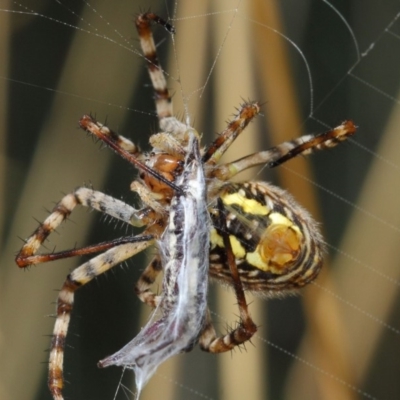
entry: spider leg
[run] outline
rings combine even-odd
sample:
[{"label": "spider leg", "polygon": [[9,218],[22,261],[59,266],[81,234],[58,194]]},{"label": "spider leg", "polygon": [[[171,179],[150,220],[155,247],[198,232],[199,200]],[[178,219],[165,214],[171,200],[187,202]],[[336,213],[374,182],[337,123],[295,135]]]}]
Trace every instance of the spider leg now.
[{"label": "spider leg", "polygon": [[97,244],[69,250],[44,254],[28,256],[24,258],[24,262],[28,265],[36,264],[44,262],[48,262],[77,256],[82,256],[91,254],[96,253],[103,252],[109,249],[117,246],[123,244],[146,240],[151,241],[155,237],[152,235],[142,235],[140,236],[128,236],[103,242]]},{"label": "spider leg", "polygon": [[159,301],[159,297],[149,289],[154,283],[157,277],[162,270],[162,265],[160,256],[156,255],[152,260],[143,272],[135,286],[135,292],[141,301],[147,304],[153,308],[157,306]]},{"label": "spider leg", "polygon": [[182,193],[182,189],[178,187],[173,183],[138,159],[136,155],[132,154],[132,150],[127,150],[123,147],[129,143],[133,145],[133,143],[114,132],[106,126],[98,122],[92,117],[88,115],[84,115],[79,122],[81,128],[99,138],[123,158],[141,170],[173,189],[178,193]]},{"label": "spider leg", "polygon": [[[154,134],[150,137],[149,142],[153,149],[153,151],[160,150],[166,153],[171,156],[180,158],[184,159],[186,152],[180,141],[175,137],[178,136],[184,137],[183,136],[187,129],[185,124],[184,130],[175,129],[175,126],[169,126],[169,131],[163,126],[160,128],[166,131],[160,133]],[[170,118],[162,120],[164,122]],[[174,136],[170,134],[173,132]]]},{"label": "spider leg", "polygon": [[137,210],[125,203],[102,193],[85,187],[82,187],[63,197],[60,202],[56,205],[52,212],[46,219],[34,232],[26,241],[16,258],[16,262],[20,268],[46,261],[50,261],[52,254],[42,255],[35,255],[43,242],[71,213],[77,204],[95,209],[134,226],[141,227],[146,223],[141,219]]},{"label": "spider leg", "polygon": [[257,330],[257,327],[250,316],[248,307],[238,269],[236,264],[229,237],[227,233],[226,221],[224,219],[224,207],[221,199],[218,199],[218,204],[220,219],[220,233],[223,238],[224,246],[227,253],[227,259],[232,277],[233,286],[238,304],[240,321],[237,327],[223,336],[217,337],[215,330],[212,325],[211,318],[208,310],[206,320],[199,342],[200,346],[203,350],[215,353],[219,353],[228,351],[241,344],[251,339]]},{"label": "spider leg", "polygon": [[234,116],[233,120],[229,122],[226,128],[210,146],[209,145],[202,157],[202,162],[209,164],[216,164],[229,147],[238,136],[247,126],[260,111],[260,105],[256,102],[249,102],[243,104],[236,115]]},{"label": "spider leg", "polygon": [[[151,27],[152,22],[156,23],[164,27],[171,34],[175,34],[175,28],[164,20],[153,13],[145,13],[138,16],[136,20],[136,26],[138,33],[143,54],[147,62],[147,67],[153,88],[157,114],[160,126],[163,132],[173,133],[175,137],[183,141],[187,132],[188,126],[173,117],[173,110],[171,96],[168,89],[164,71],[159,62]],[[161,134],[161,136],[153,135],[150,141],[154,141],[152,145],[155,150],[160,145],[160,141],[162,150],[167,150],[169,146],[165,141],[172,141],[166,135]],[[175,148],[172,153],[179,152],[179,148]]]},{"label": "spider leg", "polygon": [[130,186],[130,189],[138,194],[143,202],[144,203],[149,207],[159,214],[162,215],[166,212],[165,208],[161,205],[159,203],[157,200],[156,195],[146,186],[142,183],[138,181],[133,181]]},{"label": "spider leg", "polygon": [[175,33],[175,29],[164,20],[153,13],[145,13],[138,16],[136,20],[136,26],[140,40],[141,47],[146,60],[149,73],[154,91],[157,114],[159,119],[160,120],[164,118],[172,116],[172,106],[171,97],[168,90],[166,80],[158,59],[156,48],[151,28],[151,23],[154,22],[163,26],[166,30],[172,34]]},{"label": "spider leg", "polygon": [[214,169],[213,176],[223,181],[227,181],[237,174],[249,168],[259,165],[266,165],[271,168],[279,165],[301,154],[305,155],[309,154],[315,150],[321,150],[333,147],[353,135],[356,131],[356,127],[352,121],[348,120],[333,129],[316,135],[304,135],[294,140],[285,142],[268,150],[252,154],[230,163],[223,164]]},{"label": "spider leg", "polygon": [[64,385],[63,372],[63,365],[65,342],[74,301],[75,292],[81,287],[118,264],[130,258],[150,246],[154,242],[148,240],[148,236],[140,236],[138,237],[133,237],[134,243],[129,243],[121,244],[97,256],[75,269],[67,277],[59,293],[57,303],[57,313],[50,350],[48,384],[51,394],[55,400],[63,400],[62,390]]},{"label": "spider leg", "polygon": [[355,134],[357,128],[351,120],[347,120],[335,128],[317,135],[305,135],[296,140],[292,140],[293,147],[288,146],[285,152],[275,160],[271,160],[268,165],[271,168],[275,167],[295,157],[300,154],[305,155],[312,153],[315,150],[322,150],[334,147],[351,136]]}]

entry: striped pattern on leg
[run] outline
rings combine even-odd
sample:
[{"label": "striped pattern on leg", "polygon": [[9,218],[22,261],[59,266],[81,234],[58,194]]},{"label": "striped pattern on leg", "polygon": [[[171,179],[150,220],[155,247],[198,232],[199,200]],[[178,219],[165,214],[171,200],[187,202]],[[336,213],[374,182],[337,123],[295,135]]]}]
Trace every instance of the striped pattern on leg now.
[{"label": "striped pattern on leg", "polygon": [[34,256],[45,240],[72,212],[75,207],[79,204],[99,211],[137,227],[143,226],[143,222],[136,216],[137,210],[122,201],[113,198],[102,193],[85,187],[81,187],[74,192],[67,195],[56,205],[49,216],[45,220],[26,241],[16,258],[16,262],[19,267],[23,268],[30,265],[52,260],[50,256],[48,260],[42,255]]},{"label": "striped pattern on leg", "polygon": [[199,340],[199,345],[202,350],[212,353],[221,353],[229,351],[251,339],[257,330],[257,327],[248,315],[247,320],[240,320],[238,325],[235,329],[231,330],[225,335],[218,336],[212,323],[210,313],[208,310],[206,321]]},{"label": "striped pattern on leg", "polygon": [[322,150],[334,147],[356,133],[356,127],[351,120],[347,120],[340,125],[328,131],[315,135],[304,135],[298,138],[280,144],[267,150],[254,153],[235,161],[217,166],[212,174],[219,179],[225,181],[229,180],[237,174],[249,168],[254,167],[259,165],[271,168],[275,167],[299,155],[307,155],[317,150]]},{"label": "striped pattern on leg", "polygon": [[63,372],[64,349],[76,290],[88,283],[96,277],[122,262],[130,258],[150,246],[154,241],[144,240],[143,242],[139,242],[124,244],[111,249],[106,252],[99,255],[78,267],[68,276],[59,293],[57,304],[57,314],[50,351],[48,383],[49,389],[55,400],[63,400],[62,390],[64,385]]},{"label": "striped pattern on leg", "polygon": [[157,307],[160,297],[151,291],[150,287],[154,284],[157,277],[162,270],[162,265],[160,256],[156,255],[152,260],[143,272],[135,286],[135,292],[141,301],[147,304],[153,308]]},{"label": "striped pattern on leg", "polygon": [[175,32],[174,28],[164,20],[152,13],[145,13],[138,16],[136,20],[136,27],[139,35],[141,47],[145,58],[147,62],[147,66],[154,90],[155,99],[157,114],[159,119],[172,116],[172,104],[165,77],[159,62],[151,28],[151,21],[163,26],[170,34]]}]

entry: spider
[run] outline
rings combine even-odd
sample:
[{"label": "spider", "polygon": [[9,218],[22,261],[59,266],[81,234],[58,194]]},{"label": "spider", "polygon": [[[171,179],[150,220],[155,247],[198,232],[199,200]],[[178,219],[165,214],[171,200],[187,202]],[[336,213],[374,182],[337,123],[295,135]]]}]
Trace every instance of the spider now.
[{"label": "spider", "polygon": [[[134,143],[118,134],[88,115],[81,117],[80,127],[101,140],[140,171],[138,178],[129,187],[140,196],[143,205],[139,209],[91,188],[81,187],[63,197],[47,218],[26,241],[15,260],[19,267],[75,256],[100,253],[72,271],[67,277],[58,295],[56,320],[51,343],[48,384],[54,399],[63,400],[63,362],[65,342],[76,291],[99,275],[155,244],[162,238],[167,228],[173,199],[184,193],[178,182],[185,169],[185,161],[193,128],[173,117],[171,99],[164,74],[158,60],[151,29],[153,23],[163,26],[171,35],[176,32],[171,25],[153,13],[143,13],[136,18],[136,27],[154,91],[160,132],[150,136],[151,152],[143,154]],[[245,102],[222,133],[208,146],[199,148],[202,168],[206,179],[208,212],[210,217],[209,251],[209,277],[233,288],[238,301],[240,319],[236,327],[223,336],[217,336],[208,311],[196,340],[202,349],[214,353],[226,352],[249,340],[258,329],[249,315],[244,291],[250,291],[263,296],[272,296],[296,290],[315,279],[322,265],[323,241],[316,222],[287,192],[266,182],[258,181],[232,183],[231,179],[240,172],[257,165],[275,167],[300,154],[307,154],[314,150],[333,147],[355,133],[356,128],[352,121],[346,121],[332,130],[316,135],[307,135],[226,164],[218,164],[221,157],[237,137],[260,112],[260,105],[256,102]],[[43,242],[71,213],[77,205],[89,207],[136,227],[144,227],[143,232],[135,236],[127,236],[83,248],[43,254],[36,254]],[[134,290],[141,300],[154,308],[159,305],[163,294],[157,295],[150,288],[163,268],[161,257],[158,253],[143,272]]]}]

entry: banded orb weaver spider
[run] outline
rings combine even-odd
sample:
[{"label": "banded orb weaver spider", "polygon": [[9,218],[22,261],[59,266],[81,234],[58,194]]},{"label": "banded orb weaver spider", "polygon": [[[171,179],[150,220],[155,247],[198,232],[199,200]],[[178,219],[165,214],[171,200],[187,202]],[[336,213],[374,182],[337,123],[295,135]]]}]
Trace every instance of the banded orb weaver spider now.
[{"label": "banded orb weaver spider", "polygon": [[[87,114],[80,119],[80,127],[104,142],[121,156],[140,170],[139,178],[131,183],[131,190],[138,193],[143,204],[139,210],[106,194],[84,187],[79,188],[62,198],[47,218],[26,241],[15,260],[19,267],[75,256],[100,253],[71,272],[67,277],[58,296],[56,320],[51,343],[48,384],[54,400],[63,400],[63,362],[65,342],[76,291],[99,275],[155,244],[162,238],[169,221],[171,202],[175,195],[182,194],[182,188],[175,184],[184,172],[190,134],[193,128],[173,117],[171,100],[163,71],[159,64],[151,29],[151,23],[159,24],[172,34],[176,33],[171,25],[153,13],[143,13],[136,18],[136,25],[155,95],[155,101],[160,131],[149,138],[153,151],[143,154],[134,143],[114,132]],[[218,336],[207,313],[197,339],[202,349],[214,353],[228,351],[250,339],[257,329],[249,314],[244,294],[244,290],[267,296],[284,293],[304,286],[316,277],[322,265],[323,240],[313,219],[287,192],[266,182],[256,181],[232,183],[231,179],[240,172],[257,165],[274,167],[300,154],[307,154],[314,150],[333,147],[355,133],[356,129],[352,121],[346,121],[330,131],[316,135],[306,135],[299,138],[226,164],[219,164],[220,158],[251,121],[260,113],[258,102],[246,102],[219,136],[209,146],[200,148],[201,162],[207,184],[208,211],[211,219],[209,250],[209,275],[217,281],[233,287],[238,301],[240,320],[236,328],[224,335]],[[89,207],[136,227],[144,227],[143,233],[135,236],[127,236],[83,248],[44,254],[36,254],[43,242],[71,213],[77,205]],[[150,288],[163,268],[160,255],[156,255],[144,271],[136,285],[135,291],[141,300],[154,308],[160,303],[163,293],[158,296]]]}]

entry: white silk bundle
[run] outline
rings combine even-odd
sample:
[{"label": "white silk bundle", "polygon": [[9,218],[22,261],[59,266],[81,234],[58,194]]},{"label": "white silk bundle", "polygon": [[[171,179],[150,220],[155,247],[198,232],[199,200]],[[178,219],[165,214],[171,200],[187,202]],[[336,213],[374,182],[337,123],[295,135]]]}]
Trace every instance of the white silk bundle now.
[{"label": "white silk bundle", "polygon": [[137,400],[142,389],[160,364],[171,356],[191,349],[196,343],[204,325],[207,309],[207,302],[209,259],[210,227],[206,196],[206,185],[200,155],[198,139],[195,133],[189,132],[190,136],[187,155],[182,175],[176,180],[175,184],[182,189],[182,193],[176,193],[171,201],[169,219],[169,223],[159,244],[163,260],[164,275],[160,302],[147,324],[134,339],[116,353],[99,362],[102,367],[113,365],[123,366],[134,370],[137,389]]}]

